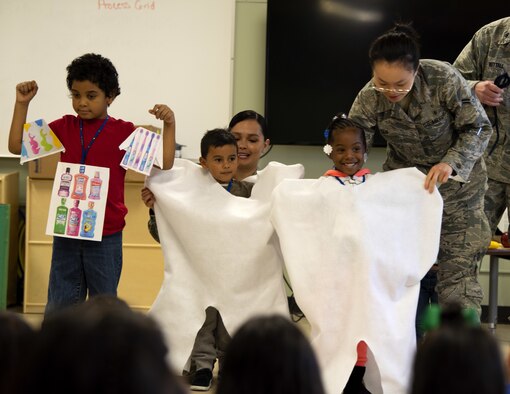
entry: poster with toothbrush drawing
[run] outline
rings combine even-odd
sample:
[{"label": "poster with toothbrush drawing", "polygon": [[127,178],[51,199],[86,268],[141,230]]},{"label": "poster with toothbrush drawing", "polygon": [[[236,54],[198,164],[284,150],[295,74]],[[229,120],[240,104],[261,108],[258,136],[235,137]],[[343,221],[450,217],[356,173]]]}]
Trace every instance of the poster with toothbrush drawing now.
[{"label": "poster with toothbrush drawing", "polygon": [[109,180],[109,168],[71,163],[58,162],[52,190],[46,230],[46,234],[56,236],[94,241],[101,241],[107,200]]},{"label": "poster with toothbrush drawing", "polygon": [[28,161],[54,154],[64,150],[64,147],[47,123],[42,119],[41,119],[24,124],[22,140],[22,144],[20,162],[22,164]]},{"label": "poster with toothbrush drawing", "polygon": [[126,150],[126,151],[120,165],[124,168],[128,169],[147,175],[149,175],[154,164],[159,164],[162,156],[161,147],[161,134],[156,132],[151,131],[142,127],[138,127],[118,148]]}]

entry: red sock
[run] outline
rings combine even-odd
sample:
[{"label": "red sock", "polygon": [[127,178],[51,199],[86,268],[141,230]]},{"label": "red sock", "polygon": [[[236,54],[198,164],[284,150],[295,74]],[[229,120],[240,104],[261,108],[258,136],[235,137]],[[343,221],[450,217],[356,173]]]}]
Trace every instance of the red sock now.
[{"label": "red sock", "polygon": [[357,351],[358,357],[357,361],[355,365],[358,366],[362,366],[362,367],[366,366],[367,360],[367,355],[368,347],[365,341],[360,341],[357,346]]}]

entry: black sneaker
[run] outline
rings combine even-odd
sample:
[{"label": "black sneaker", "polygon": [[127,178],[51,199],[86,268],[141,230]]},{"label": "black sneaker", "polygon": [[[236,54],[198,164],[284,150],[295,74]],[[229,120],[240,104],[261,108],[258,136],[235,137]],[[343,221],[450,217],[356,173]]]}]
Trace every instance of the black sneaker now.
[{"label": "black sneaker", "polygon": [[196,371],[192,380],[191,383],[190,389],[194,391],[207,391],[211,388],[213,375],[212,370],[205,368]]}]

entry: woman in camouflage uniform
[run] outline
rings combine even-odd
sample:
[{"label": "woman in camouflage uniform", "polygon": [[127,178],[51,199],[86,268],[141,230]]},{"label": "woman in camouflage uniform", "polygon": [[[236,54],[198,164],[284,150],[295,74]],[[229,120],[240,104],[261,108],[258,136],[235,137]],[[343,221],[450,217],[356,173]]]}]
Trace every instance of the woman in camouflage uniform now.
[{"label": "woman in camouflage uniform", "polygon": [[397,24],[394,28],[379,37],[373,42],[369,52],[369,58],[374,77],[358,93],[348,116],[359,123],[366,131],[369,146],[377,129],[387,142],[387,157],[383,167],[384,171],[407,167],[416,167],[427,175],[424,187],[431,192],[437,184],[444,201],[440,246],[438,257],[439,268],[437,289],[440,305],[455,299],[467,307],[472,307],[481,312],[482,290],[477,277],[477,264],[486,252],[491,236],[487,220],[483,210],[483,200],[487,184],[486,168],[482,156],[492,132],[491,126],[482,106],[460,74],[449,63],[427,59],[421,59],[416,31],[409,25]]}]

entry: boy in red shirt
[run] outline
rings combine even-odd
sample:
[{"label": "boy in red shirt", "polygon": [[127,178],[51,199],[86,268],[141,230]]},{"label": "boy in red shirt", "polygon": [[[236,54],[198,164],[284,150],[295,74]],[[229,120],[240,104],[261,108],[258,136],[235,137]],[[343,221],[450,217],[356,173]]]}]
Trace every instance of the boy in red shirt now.
[{"label": "boy in red shirt", "polygon": [[[108,107],[120,93],[117,71],[109,59],[97,54],[86,54],[75,59],[67,68],[67,84],[72,101],[73,108],[77,115],[66,115],[48,124],[67,150],[60,155],[62,161],[110,168],[110,175],[102,242],[95,242],[54,236],[46,313],[55,309],[84,301],[88,295],[107,294],[116,295],[122,267],[122,231],[125,225],[125,217],[127,209],[124,203],[124,187],[125,169],[120,166],[124,152],[118,149],[119,145],[130,136],[134,128],[133,123],[114,118],[108,115]],[[16,154],[21,153],[23,127],[26,122],[29,104],[39,90],[36,81],[26,81],[16,85],[16,99],[9,137],[9,152]],[[164,122],[163,145],[163,169],[170,168],[173,161],[174,140],[175,126],[173,113],[168,106],[157,104],[148,112]]]}]

